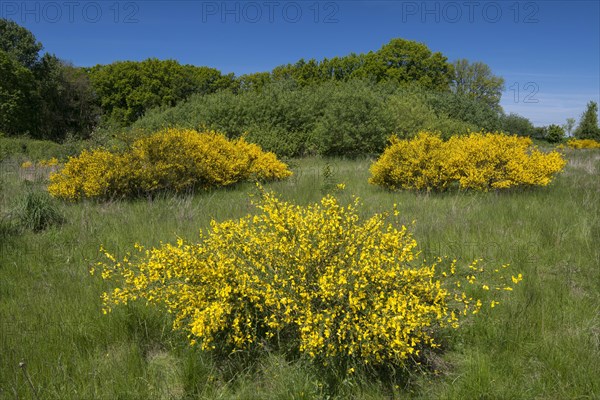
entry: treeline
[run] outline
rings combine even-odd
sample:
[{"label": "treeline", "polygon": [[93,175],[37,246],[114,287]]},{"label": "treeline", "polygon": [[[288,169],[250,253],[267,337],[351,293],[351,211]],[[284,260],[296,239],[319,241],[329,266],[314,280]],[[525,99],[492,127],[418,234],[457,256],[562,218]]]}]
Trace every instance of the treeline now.
[{"label": "treeline", "polygon": [[[391,133],[409,137],[421,129],[442,131],[447,135],[482,129],[502,131],[545,139],[561,137],[554,127],[537,128],[527,119],[516,114],[505,115],[499,103],[505,81],[483,63],[460,60],[451,63],[440,52],[433,52],[424,44],[395,38],[376,51],[320,60],[313,59],[280,66],[271,71],[244,75],[223,74],[214,68],[183,65],[173,60],[148,59],[140,62],[126,61],[86,68],[75,67],[51,54],[41,54],[42,46],[28,30],[9,20],[0,18],[0,134],[55,140],[101,138],[133,127],[145,130],[166,126],[207,127],[222,131],[233,138],[246,133],[254,140],[281,155],[324,154],[362,154],[379,151]],[[600,135],[596,124],[586,116],[575,132],[582,137]]]},{"label": "treeline", "polygon": [[70,137],[82,139],[88,138],[98,126],[121,128],[128,126],[144,114],[146,110],[161,106],[172,106],[194,94],[208,94],[230,86],[235,79],[233,75],[222,75],[218,70],[206,67],[184,66],[172,60],[160,61],[156,59],[150,59],[140,62],[118,62],[108,65],[101,65],[91,68],[77,68],[51,54],[39,55],[43,47],[31,32],[10,20],[0,18],[0,132],[12,136],[27,135],[34,138],[61,141]]},{"label": "treeline", "polygon": [[70,134],[85,136],[89,135],[98,122],[99,112],[87,74],[82,70],[62,61],[52,54],[40,55],[42,46],[29,31],[8,20],[0,19],[0,131],[8,135],[19,135],[28,134],[33,137],[50,139],[60,141]]}]

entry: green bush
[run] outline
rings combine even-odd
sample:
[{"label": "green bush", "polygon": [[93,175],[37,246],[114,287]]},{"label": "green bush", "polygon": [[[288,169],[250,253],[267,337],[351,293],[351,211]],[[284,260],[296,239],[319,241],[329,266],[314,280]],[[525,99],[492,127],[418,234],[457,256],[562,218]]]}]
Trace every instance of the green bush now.
[{"label": "green bush", "polygon": [[386,94],[374,90],[362,82],[354,81],[344,85],[336,85],[322,90],[329,100],[325,105],[323,116],[316,121],[312,136],[316,139],[320,154],[330,156],[334,155],[355,156],[366,154],[378,153],[383,149],[386,139],[393,132],[393,117],[385,107]]},{"label": "green bush", "polygon": [[78,141],[67,142],[62,145],[52,141],[40,140],[35,140],[27,138],[10,138],[0,137],[0,160],[16,156],[26,158],[32,161],[37,161],[50,158],[65,159],[69,156],[77,154],[88,145],[86,142]]},{"label": "green bush", "polygon": [[517,135],[522,136],[535,136],[535,128],[531,121],[525,117],[519,115],[514,113],[510,113],[509,115],[503,115],[501,118],[501,129],[504,133]]},{"label": "green bush", "polygon": [[394,121],[393,132],[400,137],[407,138],[413,137],[421,131],[429,131],[442,133],[446,136],[458,134],[465,134],[471,130],[476,130],[477,126],[473,124],[448,117],[446,114],[441,113],[439,114],[429,105],[425,95],[415,92],[404,92],[390,96],[386,106],[387,112]]},{"label": "green bush", "polygon": [[547,133],[547,140],[552,143],[557,143],[562,141],[565,137],[565,133],[564,129],[560,126],[552,124],[552,125],[548,126]]},{"label": "green bush", "polygon": [[65,222],[65,219],[58,207],[55,200],[46,192],[36,191],[28,191],[16,210],[16,215],[18,224],[21,228],[38,232],[42,231],[52,226],[59,225]]}]

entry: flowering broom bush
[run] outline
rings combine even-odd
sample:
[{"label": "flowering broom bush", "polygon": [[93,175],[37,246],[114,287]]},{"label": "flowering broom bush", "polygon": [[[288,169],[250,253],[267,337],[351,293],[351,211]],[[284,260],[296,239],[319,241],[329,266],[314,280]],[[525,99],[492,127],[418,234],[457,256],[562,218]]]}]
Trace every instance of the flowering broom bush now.
[{"label": "flowering broom bush", "polygon": [[[259,212],[234,221],[214,222],[198,243],[178,242],[147,250],[136,244],[136,256],[129,254],[121,261],[104,251],[108,261],[97,263],[103,278],[115,283],[116,287],[102,296],[106,313],[115,305],[139,299],[164,306],[174,317],[173,328],[187,332],[191,341],[207,351],[223,351],[277,349],[305,355],[321,365],[340,366],[351,373],[354,366],[406,366],[408,361],[422,359],[423,350],[438,347],[436,336],[441,328],[459,328],[461,319],[478,312],[485,302],[494,308],[498,299],[477,297],[469,292],[489,294],[512,290],[512,284],[492,285],[481,280],[491,276],[498,282],[511,281],[504,266],[488,273],[475,262],[459,271],[455,260],[443,270],[440,259],[432,263],[419,260],[416,241],[405,226],[398,227],[389,220],[399,213],[377,214],[365,220],[358,216],[359,201],[343,206],[330,194],[317,203],[303,208],[280,200],[267,192],[257,205]],[[521,278],[520,274],[511,280],[516,284]]]},{"label": "flowering broom bush", "polygon": [[567,141],[567,146],[572,148],[575,149],[589,149],[600,148],[600,142],[597,141],[592,139],[571,139]]},{"label": "flowering broom bush", "polygon": [[417,137],[407,140],[402,140],[392,137],[390,145],[372,166],[370,182],[391,189],[444,190],[454,185],[464,189],[470,189],[484,191],[524,186],[546,186],[551,182],[554,175],[562,170],[567,163],[559,152],[543,153],[533,146],[530,138],[489,133],[472,133],[467,136],[454,136],[444,143],[438,135],[427,133],[420,133]]},{"label": "flowering broom bush", "polygon": [[50,177],[51,183],[48,189],[52,195],[66,199],[128,197],[168,190],[177,192],[196,187],[206,188],[224,186],[253,178],[261,181],[283,179],[291,174],[286,165],[277,159],[274,154],[264,152],[256,145],[247,142],[242,138],[230,141],[222,135],[214,132],[201,133],[191,130],[168,129],[140,139],[134,142],[128,151],[121,153],[114,153],[104,149],[84,150],[79,156],[70,158],[61,170]]}]

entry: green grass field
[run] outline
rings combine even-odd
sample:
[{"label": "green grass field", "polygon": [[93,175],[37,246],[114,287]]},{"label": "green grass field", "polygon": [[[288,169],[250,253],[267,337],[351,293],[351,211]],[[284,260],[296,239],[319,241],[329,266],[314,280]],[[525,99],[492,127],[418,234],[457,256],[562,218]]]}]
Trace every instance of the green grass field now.
[{"label": "green grass field", "polygon": [[[149,246],[175,241],[178,236],[192,241],[211,219],[224,220],[254,212],[248,195],[256,190],[251,184],[185,196],[165,196],[158,199],[110,202],[56,203],[66,222],[40,232],[12,226],[28,192],[45,190],[44,173],[25,172],[16,158],[2,161],[1,196],[2,210],[0,276],[0,399],[311,399],[315,398],[368,399],[400,398],[427,399],[600,399],[600,151],[568,151],[569,166],[548,188],[502,193],[450,193],[431,195],[406,192],[392,193],[367,184],[369,161],[306,159],[291,162],[295,173],[289,180],[265,185],[287,199],[303,205],[320,199],[329,182],[345,182],[346,190],[339,196],[346,202],[355,194],[362,199],[364,216],[390,209],[396,202],[405,223],[415,220],[414,234],[424,255],[447,255],[466,262],[482,257],[487,265],[511,264],[512,271],[524,273],[524,281],[496,308],[483,310],[474,320],[448,336],[446,349],[437,362],[438,374],[415,374],[397,387],[381,384],[359,376],[341,383],[336,393],[326,393],[318,374],[305,359],[290,361],[277,354],[267,354],[253,365],[240,368],[232,361],[216,363],[210,356],[190,347],[182,334],[171,331],[169,317],[140,303],[117,308],[110,315],[102,315],[100,296],[107,286],[98,276],[90,276],[89,269],[100,257],[100,245],[121,256],[137,242]],[[324,179],[325,165],[331,165],[331,177]]]}]

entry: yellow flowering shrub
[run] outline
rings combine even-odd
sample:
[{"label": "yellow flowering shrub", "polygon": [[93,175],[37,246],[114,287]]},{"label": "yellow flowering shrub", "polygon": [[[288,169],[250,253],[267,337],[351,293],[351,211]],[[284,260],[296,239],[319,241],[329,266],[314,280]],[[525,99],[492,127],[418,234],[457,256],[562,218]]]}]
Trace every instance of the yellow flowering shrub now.
[{"label": "yellow flowering shrub", "polygon": [[291,174],[286,165],[277,159],[274,154],[264,152],[257,146],[247,142],[243,139],[229,140],[223,135],[213,132],[200,133],[192,130],[169,129],[139,139],[133,143],[128,151],[117,154],[104,149],[83,152],[77,157],[72,157],[58,173],[52,175],[49,191],[54,196],[72,200],[87,198],[127,197],[167,190],[182,191],[197,187],[204,188],[225,186],[248,179],[268,180],[283,179]]},{"label": "yellow flowering shrub", "polygon": [[46,160],[42,160],[38,161],[38,166],[47,167],[52,167],[57,166],[59,165],[59,161],[56,157],[52,157],[52,158]]},{"label": "yellow flowering shrub", "polygon": [[530,138],[491,133],[472,133],[466,136],[455,136],[444,142],[438,135],[424,132],[412,139],[404,140],[392,139],[390,145],[372,166],[370,182],[391,189],[444,190],[452,186],[457,186],[462,189],[470,189],[484,191],[524,186],[545,186],[549,184],[556,173],[560,172],[566,164],[562,155],[555,151],[545,154],[533,146]]},{"label": "yellow flowering shrub", "polygon": [[593,149],[597,148],[600,149],[600,142],[597,141],[592,139],[571,139],[567,141],[567,146],[572,148],[575,149]]},{"label": "yellow flowering shrub", "polygon": [[35,164],[29,160],[24,162],[21,164],[21,168],[26,169],[31,169],[35,167],[42,168],[44,167],[49,168],[55,167],[59,165],[59,161],[57,158],[53,157],[52,158],[45,160],[41,160],[36,163],[38,164]]},{"label": "yellow flowering shrub", "polygon": [[447,176],[444,163],[444,143],[440,136],[422,133],[410,140],[401,140],[394,136],[390,137],[390,144],[378,161],[371,166],[371,183],[383,186],[393,190],[398,189],[411,189],[422,190],[445,189],[450,182]]},{"label": "yellow flowering shrub", "polygon": [[[458,328],[461,318],[477,313],[485,302],[494,308],[497,298],[484,300],[469,293],[491,294],[512,290],[512,284],[493,285],[482,281],[486,271],[475,262],[459,271],[455,261],[445,268],[441,268],[442,259],[428,263],[419,259],[416,242],[407,228],[391,221],[399,212],[379,214],[367,219],[359,218],[359,199],[344,207],[330,194],[317,203],[303,207],[285,202],[267,192],[257,205],[259,213],[238,219],[212,223],[208,232],[201,233],[200,243],[187,243],[182,240],[150,249],[136,245],[136,256],[129,254],[121,260],[106,252],[107,261],[98,263],[97,267],[103,278],[117,284],[113,290],[102,295],[106,313],[115,305],[139,299],[163,306],[174,316],[173,328],[187,332],[192,343],[198,343],[204,350],[229,351],[277,348],[306,355],[322,365],[349,366],[363,365],[404,366],[408,361],[422,359],[424,349],[438,347],[436,335],[441,328]],[[504,265],[491,274],[497,278],[507,271]],[[516,283],[523,278],[519,274],[512,282]]]}]

